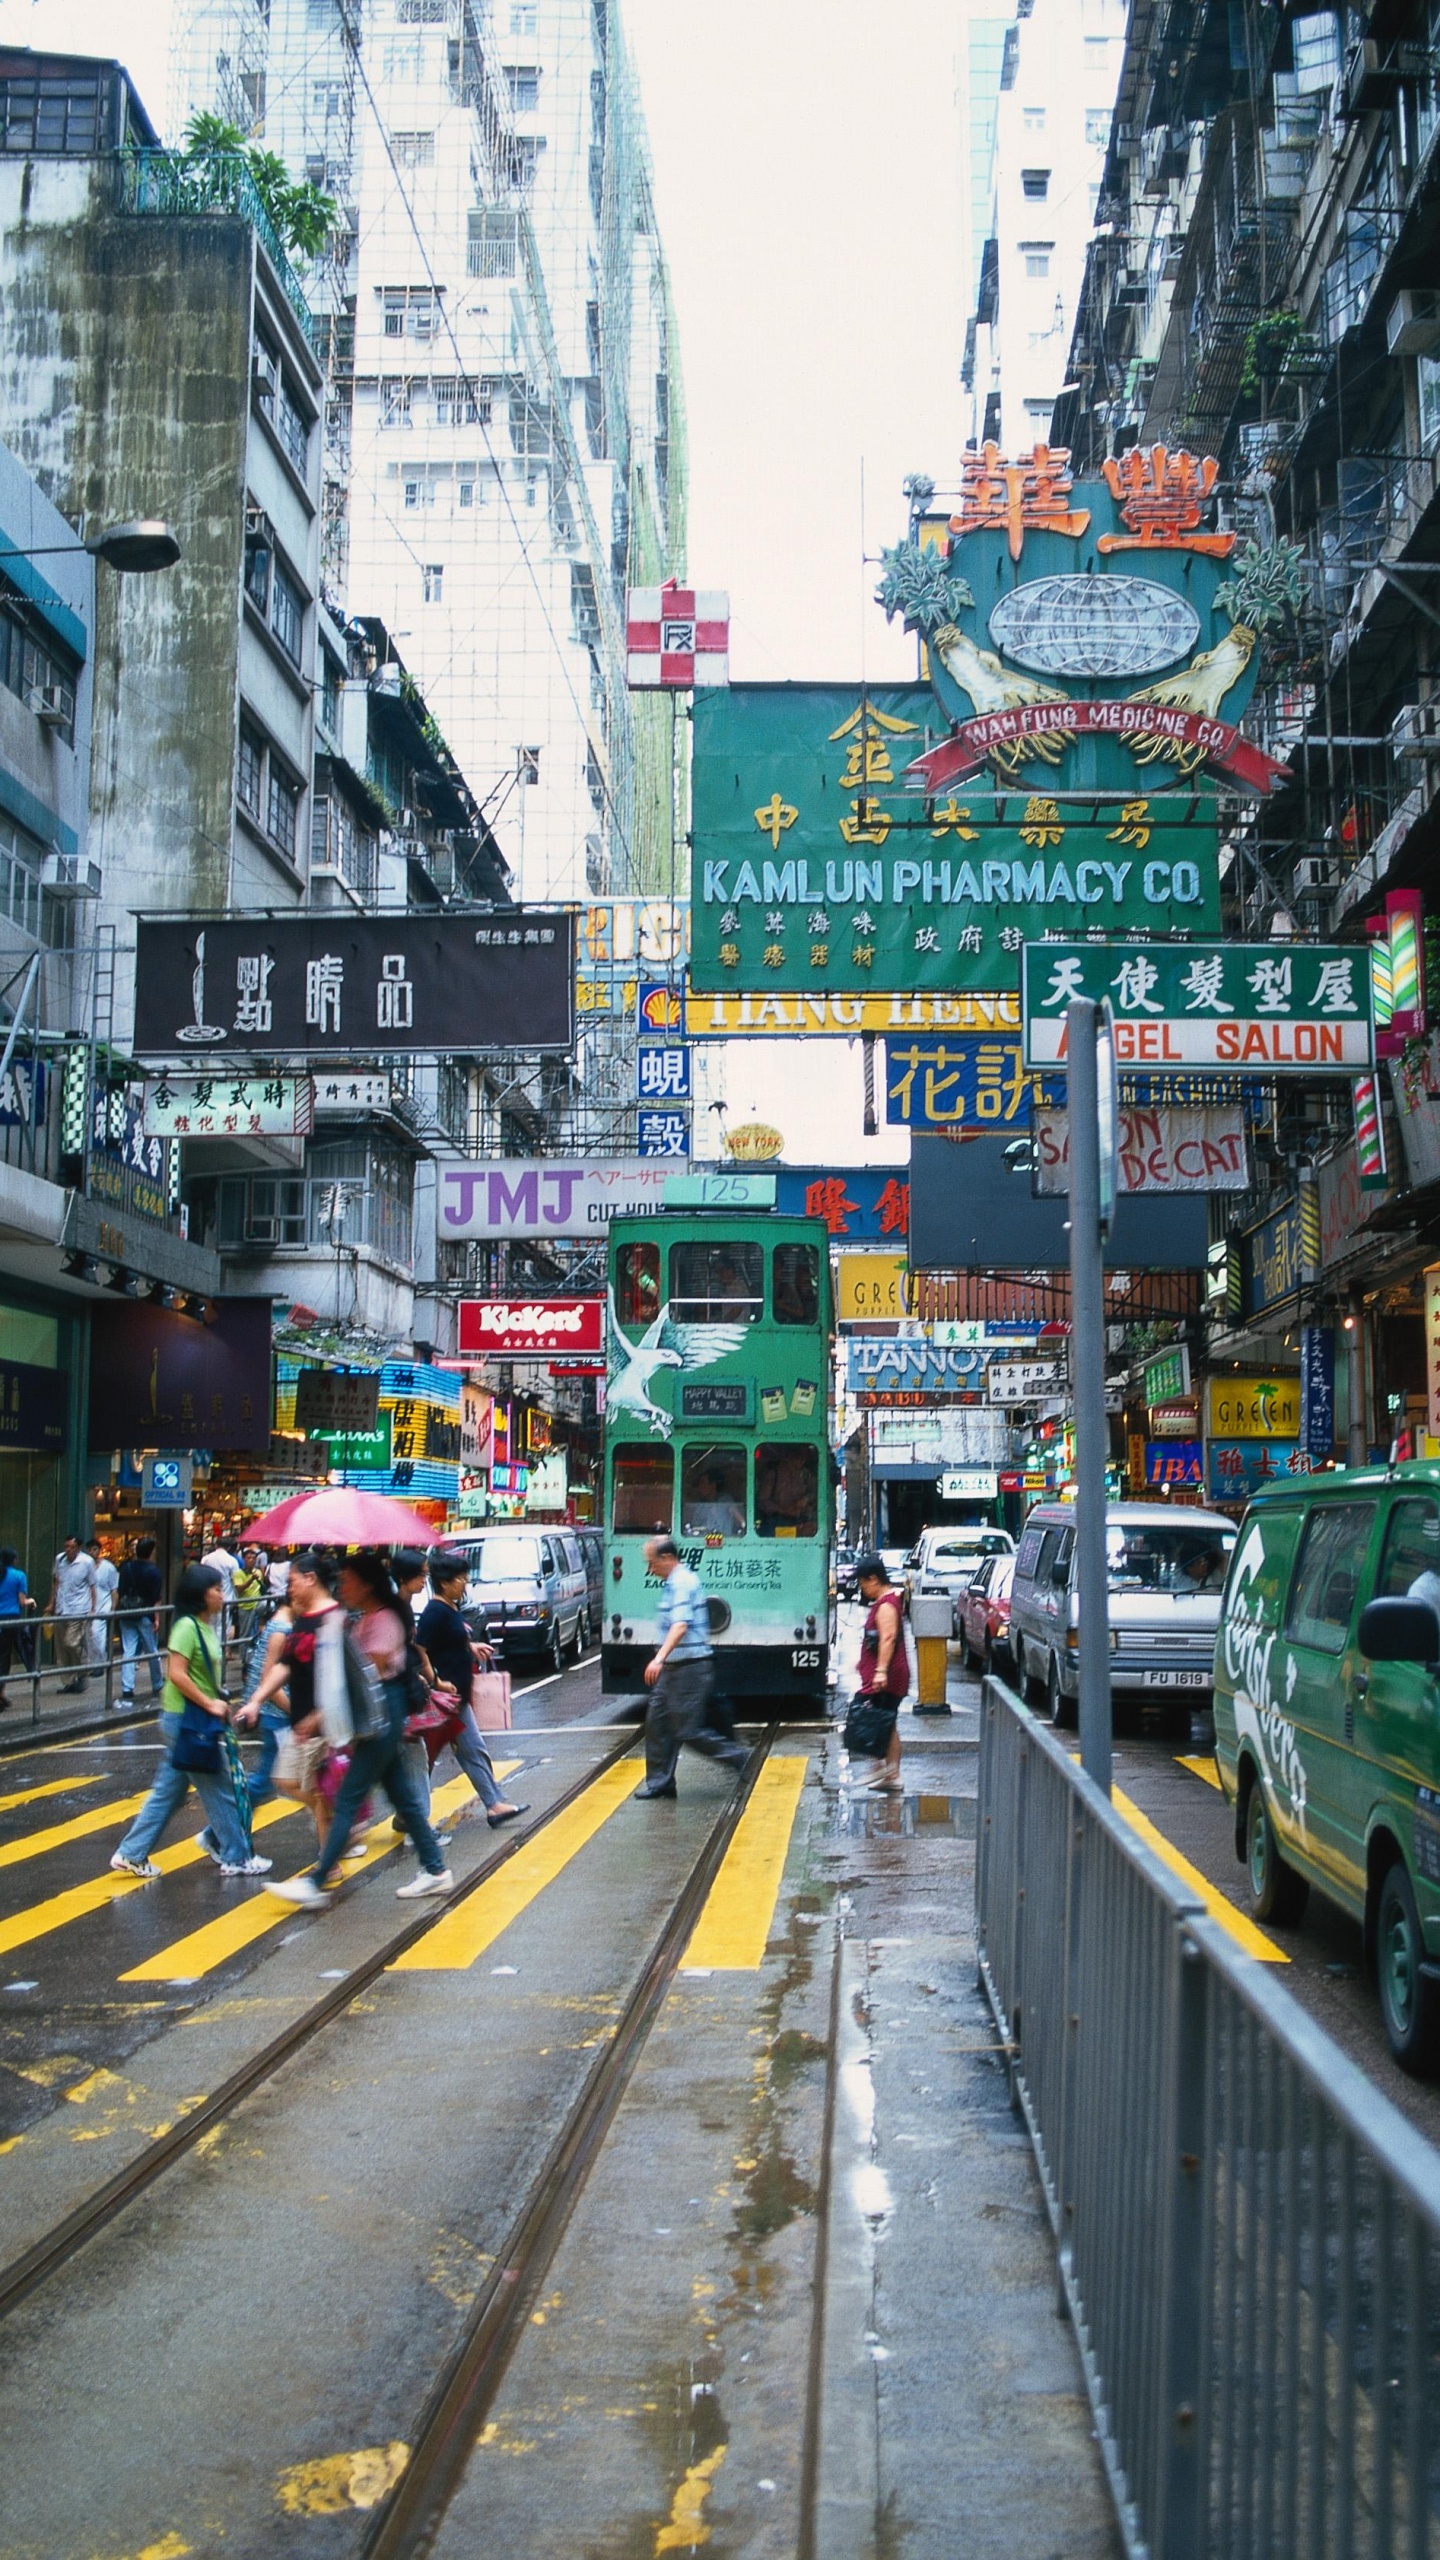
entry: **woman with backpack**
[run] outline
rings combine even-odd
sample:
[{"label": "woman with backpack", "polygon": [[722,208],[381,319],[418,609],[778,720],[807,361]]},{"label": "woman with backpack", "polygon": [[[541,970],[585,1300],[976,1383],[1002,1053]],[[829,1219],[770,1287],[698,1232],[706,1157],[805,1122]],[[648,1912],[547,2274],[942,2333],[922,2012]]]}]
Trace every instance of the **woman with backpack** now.
[{"label": "woman with backpack", "polygon": [[333,1630],[330,1612],[314,1657],[318,1713],[335,1739],[332,1701],[343,1688],[344,1709],[353,1730],[349,1767],[333,1807],[329,1830],[315,1870],[266,1887],[281,1899],[305,1905],[327,1902],[333,1874],[343,1857],[357,1810],[374,1787],[380,1786],[417,1849],[422,1873],[397,1890],[397,1898],[410,1899],[450,1892],[454,1881],[404,1761],[404,1726],[411,1707],[409,1667],[410,1641],[389,1569],[379,1556],[362,1552],[346,1557],[339,1570],[339,1597],[355,1615],[353,1632]]},{"label": "woman with backpack", "polygon": [[194,1785],[209,1818],[200,1843],[226,1876],[267,1875],[273,1862],[253,1854],[248,1831],[248,1805],[242,1814],[225,1748],[229,1710],[222,1684],[224,1583],[217,1569],[194,1564],[183,1572],[176,1590],[159,1721],[167,1756],[140,1813],[111,1858],[112,1869],[149,1881],[161,1873],[148,1854]]}]

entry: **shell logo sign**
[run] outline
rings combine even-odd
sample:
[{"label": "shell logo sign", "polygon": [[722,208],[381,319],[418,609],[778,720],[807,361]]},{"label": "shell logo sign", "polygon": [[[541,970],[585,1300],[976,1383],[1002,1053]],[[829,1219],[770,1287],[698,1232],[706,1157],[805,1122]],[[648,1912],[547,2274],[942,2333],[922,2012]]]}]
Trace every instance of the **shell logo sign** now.
[{"label": "shell logo sign", "polygon": [[752,1121],[727,1132],[725,1142],[727,1154],[732,1161],[744,1163],[761,1163],[773,1161],[783,1152],[783,1134],[768,1124]]},{"label": "shell logo sign", "polygon": [[683,1024],[683,1000],[679,991],[660,982],[641,986],[637,1003],[637,1020],[642,1032],[661,1033],[681,1029]]}]

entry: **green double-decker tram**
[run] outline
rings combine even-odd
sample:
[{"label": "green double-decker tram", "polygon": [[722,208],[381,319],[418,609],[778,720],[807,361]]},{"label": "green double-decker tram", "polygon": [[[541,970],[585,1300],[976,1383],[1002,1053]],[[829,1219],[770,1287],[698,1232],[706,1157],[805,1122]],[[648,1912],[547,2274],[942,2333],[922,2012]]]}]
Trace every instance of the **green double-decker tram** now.
[{"label": "green double-decker tram", "polygon": [[602,1618],[602,1678],[606,1693],[636,1693],[653,1646],[658,1587],[643,1558],[647,1538],[671,1533],[707,1589],[718,1690],[736,1702],[766,1700],[800,1716],[825,1707],[829,1642],[829,1563],[834,1495],[828,1427],[831,1332],[828,1237],[822,1221],[774,1214],[774,1177],[696,1174],[668,1184],[666,1210],[657,1217],[618,1217],[610,1227],[605,1455],[605,1594]]}]

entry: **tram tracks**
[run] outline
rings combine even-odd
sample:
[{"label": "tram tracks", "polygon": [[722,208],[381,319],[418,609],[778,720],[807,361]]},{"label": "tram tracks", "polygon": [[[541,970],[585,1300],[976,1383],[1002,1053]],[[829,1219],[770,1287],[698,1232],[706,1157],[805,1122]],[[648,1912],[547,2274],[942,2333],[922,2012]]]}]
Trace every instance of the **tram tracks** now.
[{"label": "tram tracks", "polygon": [[603,1759],[564,1789],[536,1823],[508,1838],[449,1894],[387,1939],[381,1947],[355,1964],[337,1984],[240,2066],[215,2089],[0,2272],[0,2321],[75,2257],[142,2194],[339,2017],[403,1955],[523,1851],[635,1745],[629,1730]]},{"label": "tram tracks", "polygon": [[428,2549],[471,2454],[516,2342],[617,2111],[780,1728],[771,1722],[752,1754],[744,1775],[711,1831],[653,1946],[616,2026],[576,2097],[471,2309],[465,2328],[423,2408],[405,2470],[359,2546],[359,2560],[410,2560]]}]

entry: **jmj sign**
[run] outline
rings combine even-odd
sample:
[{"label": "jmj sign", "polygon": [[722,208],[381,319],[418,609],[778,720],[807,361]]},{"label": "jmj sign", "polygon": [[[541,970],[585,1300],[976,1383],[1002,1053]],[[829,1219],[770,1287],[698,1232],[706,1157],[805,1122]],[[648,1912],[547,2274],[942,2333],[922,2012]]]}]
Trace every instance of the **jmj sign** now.
[{"label": "jmj sign", "polygon": [[490,1162],[442,1165],[439,1170],[437,1231],[441,1240],[519,1240],[601,1234],[615,1215],[658,1213],[664,1205],[665,1163],[649,1159],[580,1160],[504,1158]]},{"label": "jmj sign", "polygon": [[603,1299],[596,1297],[559,1300],[521,1300],[493,1299],[460,1301],[458,1313],[458,1346],[461,1356],[548,1357],[564,1353],[598,1355],[604,1348]]},{"label": "jmj sign", "polygon": [[1023,956],[1022,999],[1026,1063],[1034,1068],[1064,1064],[1068,1005],[1076,995],[1109,1001],[1115,1014],[1115,1053],[1121,1065],[1183,1065],[1271,1074],[1342,1074],[1364,1069],[1374,1061],[1368,956],[1352,948],[1199,944],[1048,944],[1028,946]]}]

